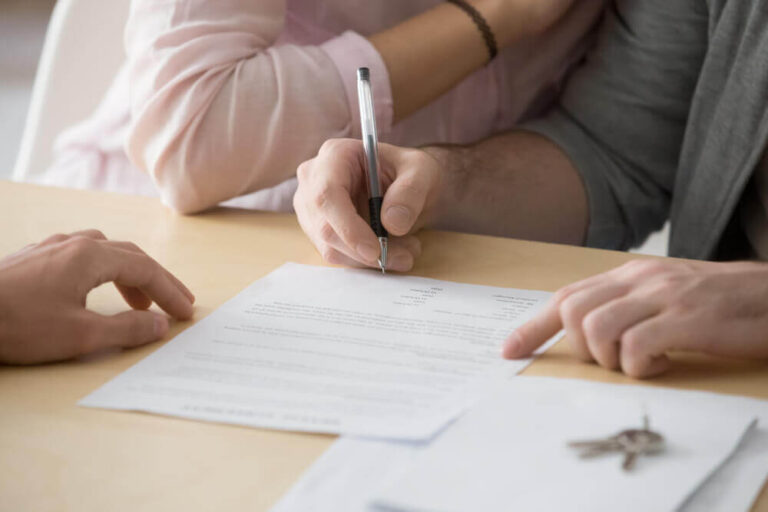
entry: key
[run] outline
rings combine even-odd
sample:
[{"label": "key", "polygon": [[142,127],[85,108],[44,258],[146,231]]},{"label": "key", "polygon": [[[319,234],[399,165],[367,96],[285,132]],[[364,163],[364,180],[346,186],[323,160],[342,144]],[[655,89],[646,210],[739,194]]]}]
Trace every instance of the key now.
[{"label": "key", "polygon": [[662,435],[650,429],[648,417],[645,415],[643,429],[628,429],[606,438],[600,439],[569,442],[567,446],[581,450],[580,458],[589,458],[611,453],[620,452],[624,454],[622,469],[626,471],[632,470],[639,455],[646,455],[660,453],[664,448],[664,439]]}]

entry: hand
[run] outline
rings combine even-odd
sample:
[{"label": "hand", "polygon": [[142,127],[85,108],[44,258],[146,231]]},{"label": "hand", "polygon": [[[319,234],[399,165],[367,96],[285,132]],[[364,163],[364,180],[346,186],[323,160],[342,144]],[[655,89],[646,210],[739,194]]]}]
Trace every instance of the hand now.
[{"label": "hand", "polygon": [[[366,266],[378,268],[379,242],[366,219],[368,208],[368,197],[363,145],[361,141],[336,139],[326,142],[321,148],[317,157],[302,164],[297,171],[298,187],[293,204],[302,228],[328,263],[352,266]],[[385,144],[378,144],[381,166],[380,177],[384,194],[382,210],[382,222],[389,234],[388,268],[397,271],[409,271],[421,251],[420,241],[412,234],[422,226],[435,202],[440,182],[437,161],[424,150],[405,149]]]},{"label": "hand", "polygon": [[533,319],[515,331],[506,341],[503,353],[506,358],[518,358],[528,355],[563,327],[575,353],[584,360],[592,360],[609,369],[620,369],[632,377],[641,378],[663,373],[669,366],[668,351],[677,350],[701,352],[716,356],[750,358],[768,358],[768,264],[747,262],[721,263],[639,260],[631,262],[609,272],[592,277],[559,290],[545,309]]},{"label": "hand", "polygon": [[[131,347],[161,339],[168,331],[168,318],[147,310],[153,301],[178,320],[192,317],[194,296],[181,282],[132,243],[108,241],[99,231],[90,230],[66,235],[55,235],[38,244],[34,244],[0,261],[0,363],[29,364],[68,359],[109,347]],[[111,316],[100,315],[86,309],[86,297],[90,290],[106,282],[114,282],[124,299],[134,310]]]}]

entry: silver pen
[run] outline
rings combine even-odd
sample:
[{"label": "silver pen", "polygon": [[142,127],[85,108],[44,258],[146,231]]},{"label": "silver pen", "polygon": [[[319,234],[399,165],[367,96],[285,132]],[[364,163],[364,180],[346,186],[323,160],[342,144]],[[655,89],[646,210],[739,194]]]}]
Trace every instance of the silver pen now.
[{"label": "silver pen", "polygon": [[363,144],[366,155],[367,165],[370,223],[372,229],[378,238],[380,247],[380,257],[378,261],[383,274],[386,270],[388,245],[388,234],[381,222],[381,209],[383,200],[379,177],[378,140],[375,119],[372,89],[370,81],[370,72],[368,68],[362,67],[357,70],[358,94]]}]

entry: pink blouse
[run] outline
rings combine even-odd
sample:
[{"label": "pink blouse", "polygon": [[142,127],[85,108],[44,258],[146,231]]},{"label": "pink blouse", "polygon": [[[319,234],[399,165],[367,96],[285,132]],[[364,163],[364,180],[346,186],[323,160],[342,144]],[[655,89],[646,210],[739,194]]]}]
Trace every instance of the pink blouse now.
[{"label": "pink blouse", "polygon": [[355,72],[360,65],[370,67],[376,101],[377,124],[383,141],[411,147],[432,142],[467,143],[507,129],[523,118],[543,111],[569,67],[583,55],[587,35],[602,10],[603,0],[582,0],[550,31],[505,50],[488,66],[475,72],[447,93],[400,123],[393,124],[392,97],[385,63],[366,37],[438,4],[440,0],[255,0],[133,0],[125,36],[127,61],[94,116],[62,133],[56,145],[56,159],[43,181],[50,184],[159,195],[165,203],[182,212],[199,211],[233,198],[228,204],[264,209],[290,211],[297,165],[315,155],[323,141],[332,137],[360,137]]}]

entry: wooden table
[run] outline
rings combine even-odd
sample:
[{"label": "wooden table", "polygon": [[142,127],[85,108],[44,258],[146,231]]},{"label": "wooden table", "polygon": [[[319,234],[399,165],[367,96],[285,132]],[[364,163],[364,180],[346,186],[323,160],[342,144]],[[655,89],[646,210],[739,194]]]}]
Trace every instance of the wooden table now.
[{"label": "wooden table", "polygon": [[[155,345],[75,362],[34,367],[0,367],[0,511],[70,511],[267,510],[332,442],[332,436],[287,433],[204,423],[137,413],[113,412],[76,407],[76,401],[161,346]],[[203,317],[255,280],[287,261],[321,265],[321,261],[291,215],[222,209],[194,217],[180,217],[149,198],[49,188],[0,182],[0,257],[56,232],[68,232],[91,227],[103,230],[109,238],[135,241],[188,284],[197,296],[196,320]],[[549,290],[619,265],[632,257],[621,253],[451,233],[426,232],[421,236],[424,252],[412,274],[476,284]],[[768,366],[764,363],[726,361],[693,356],[677,358],[673,371],[647,385],[716,391],[768,399]],[[561,342],[528,368],[525,374],[562,376],[621,383],[631,380],[619,374],[574,361]],[[89,296],[89,307],[109,314],[125,309],[116,292],[106,285]],[[768,489],[764,488],[755,510],[768,511]],[[169,339],[192,323],[173,325]]]}]

